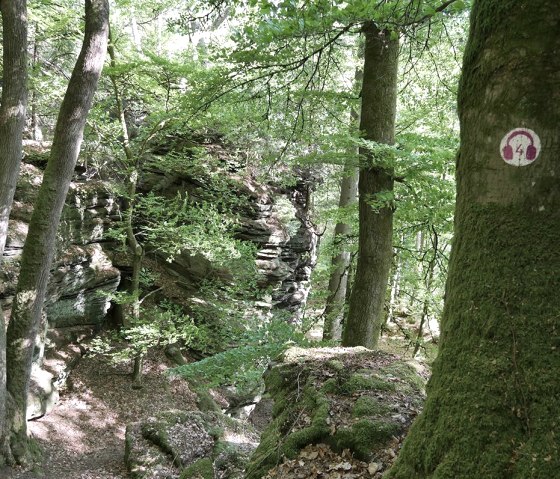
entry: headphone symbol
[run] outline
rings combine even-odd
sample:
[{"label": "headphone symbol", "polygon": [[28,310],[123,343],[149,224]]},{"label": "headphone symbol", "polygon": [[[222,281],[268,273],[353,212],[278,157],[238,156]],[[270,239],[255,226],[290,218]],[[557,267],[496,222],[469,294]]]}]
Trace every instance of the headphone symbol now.
[{"label": "headphone symbol", "polygon": [[523,130],[514,130],[508,137],[505,145],[503,149],[503,156],[505,160],[509,161],[513,160],[514,156],[514,152],[513,148],[510,144],[510,141],[517,136],[521,135],[526,136],[530,140],[531,144],[527,148],[525,154],[527,160],[531,161],[535,160],[538,154],[537,148],[534,145],[534,140],[533,136],[529,133]]}]

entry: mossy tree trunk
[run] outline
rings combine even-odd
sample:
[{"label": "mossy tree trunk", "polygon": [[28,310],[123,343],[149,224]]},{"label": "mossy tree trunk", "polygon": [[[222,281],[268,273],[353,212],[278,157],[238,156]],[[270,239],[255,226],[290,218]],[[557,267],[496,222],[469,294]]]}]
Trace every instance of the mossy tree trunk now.
[{"label": "mossy tree trunk", "polygon": [[[560,136],[558,128],[560,121],[560,10],[555,0],[477,0],[473,5],[470,34],[465,55],[459,98],[461,145],[457,163],[457,204],[454,241],[447,285],[439,358],[435,362],[424,411],[410,431],[397,462],[387,477],[402,479],[464,479],[481,478],[504,479],[547,479],[559,476],[560,464],[560,383],[558,379],[560,364]],[[522,128],[533,130],[540,137],[542,148],[539,155],[525,166],[512,166],[502,141],[510,132]],[[530,146],[525,136],[514,141],[514,153],[526,156]]]},{"label": "mossy tree trunk", "polygon": [[9,429],[11,452],[16,462],[25,462],[28,457],[28,446],[26,420],[27,398],[34,344],[40,320],[51,265],[54,254],[57,228],[79,152],[86,120],[103,65],[107,47],[109,9],[107,0],[85,0],[86,20],[83,46],[72,74],[57,120],[50,157],[30,222],[29,231],[21,257],[21,268],[7,333],[7,389],[14,403],[7,413],[7,425]]},{"label": "mossy tree trunk", "polygon": [[[342,345],[347,346],[358,346],[375,347],[379,338],[392,255],[393,210],[392,205],[372,206],[379,194],[393,191],[393,172],[390,166],[372,157],[370,150],[360,149],[364,164],[360,167],[359,180],[359,247],[355,278],[350,298],[348,317],[344,328]],[[386,30],[381,30],[371,21],[364,26],[365,38],[365,51],[360,120],[360,129],[365,139],[390,145],[394,143],[397,85],[399,40]]]},{"label": "mossy tree trunk", "polygon": [[2,16],[2,27],[3,31],[2,46],[3,50],[2,93],[0,111],[0,262],[2,257],[6,241],[9,217],[22,155],[22,140],[26,117],[27,93],[27,13],[26,0],[0,1],[0,9]]},{"label": "mossy tree trunk", "polygon": [[[2,17],[3,41],[2,95],[0,109],[0,267],[6,242],[9,218],[22,156],[22,139],[26,116],[27,94],[27,9],[26,0],[15,0],[11,1],[0,1],[0,10]],[[6,391],[6,339],[4,318],[0,307],[0,465],[5,461],[4,452],[8,453],[4,445],[7,438],[5,431]]]}]

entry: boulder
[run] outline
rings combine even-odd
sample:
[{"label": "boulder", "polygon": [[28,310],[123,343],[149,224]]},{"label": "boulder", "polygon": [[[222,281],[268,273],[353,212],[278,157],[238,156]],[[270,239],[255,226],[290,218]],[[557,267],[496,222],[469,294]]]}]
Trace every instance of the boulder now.
[{"label": "boulder", "polygon": [[125,461],[132,478],[153,479],[159,478],[174,479],[201,478],[205,479],[242,479],[244,467],[251,453],[256,446],[257,434],[251,429],[217,411],[166,411],[144,422],[128,424],[126,432]]},{"label": "boulder", "polygon": [[55,384],[56,377],[50,372],[40,368],[37,364],[33,364],[28,394],[27,419],[30,420],[39,418],[50,412],[58,400],[59,396],[58,389]]},{"label": "boulder", "polygon": [[[380,477],[391,461],[400,442],[423,403],[425,378],[417,371],[418,365],[392,354],[360,348],[327,348],[309,349],[293,348],[288,350],[269,369],[265,375],[266,395],[273,400],[272,420],[262,433],[260,444],[251,458],[246,471],[246,479],[262,479],[272,469],[283,461],[298,458],[299,463],[308,456],[315,459],[327,449],[340,454],[347,454],[374,470],[373,475],[356,475],[348,477]],[[310,445],[322,445],[317,451],[301,452]],[[275,471],[269,477],[283,477]],[[354,467],[349,461],[348,468]]]}]

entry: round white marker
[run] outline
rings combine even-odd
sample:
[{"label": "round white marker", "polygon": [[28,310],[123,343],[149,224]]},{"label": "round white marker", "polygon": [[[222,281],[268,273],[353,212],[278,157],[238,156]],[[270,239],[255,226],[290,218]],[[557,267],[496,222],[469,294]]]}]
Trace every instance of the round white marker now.
[{"label": "round white marker", "polygon": [[526,166],[531,164],[536,160],[540,153],[541,149],[541,144],[539,136],[532,130],[525,128],[516,128],[505,135],[502,140],[500,146],[500,154],[505,162],[513,166]]}]

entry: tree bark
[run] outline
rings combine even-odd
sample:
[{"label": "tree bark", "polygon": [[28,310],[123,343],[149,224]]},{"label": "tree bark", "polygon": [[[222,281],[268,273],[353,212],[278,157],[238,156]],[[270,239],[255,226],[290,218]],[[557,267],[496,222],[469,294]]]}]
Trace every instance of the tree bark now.
[{"label": "tree bark", "polygon": [[[371,348],[375,347],[379,338],[392,254],[392,232],[393,210],[391,204],[374,209],[371,204],[380,193],[393,191],[393,173],[391,168],[383,164],[377,164],[369,151],[361,149],[361,154],[365,159],[365,164],[360,168],[359,181],[359,248],[355,280],[350,300],[348,317],[344,329],[342,345],[347,346],[365,346]],[[369,23],[364,26],[365,36],[365,54],[360,127],[365,139],[387,144],[394,144],[396,107],[399,38],[391,38],[391,32],[386,30],[380,31],[374,23]]]},{"label": "tree bark", "polygon": [[[411,429],[396,464],[387,477],[402,479],[471,479],[476,477],[498,479],[547,479],[558,476],[560,469],[560,382],[557,377],[560,364],[560,190],[559,186],[560,170],[560,54],[560,10],[556,1],[546,0],[479,1],[474,2],[459,94],[459,110],[461,125],[461,144],[457,164],[457,204],[454,239],[441,328],[441,347],[428,388],[428,396],[424,410]],[[528,128],[539,134],[542,146],[538,156],[526,166],[512,166],[501,143],[511,129]],[[529,144],[525,140],[516,143],[515,153],[527,155]]]},{"label": "tree bark", "polygon": [[[323,334],[323,340],[340,340],[342,333],[342,326],[341,321],[345,304],[349,269],[351,254],[348,249],[344,244],[336,244],[345,242],[351,231],[351,226],[345,222],[336,222],[334,233],[335,253],[332,259],[332,269],[328,286],[329,294],[323,315],[325,319]],[[357,195],[358,175],[357,169],[350,160],[345,165],[342,181],[341,179],[341,189],[339,203],[339,209],[345,209],[355,203]]]},{"label": "tree bark", "polygon": [[26,117],[27,95],[27,11],[26,0],[15,0],[11,1],[0,1],[0,10],[2,15],[3,37],[3,75],[2,94],[0,110],[0,263],[3,254],[6,241],[9,217],[22,155],[22,138]]},{"label": "tree bark", "polygon": [[107,48],[108,24],[109,9],[107,0],[85,0],[86,21],[83,46],[72,74],[58,117],[49,161],[43,177],[43,182],[35,205],[21,259],[21,269],[7,334],[7,388],[13,400],[13,407],[7,412],[11,451],[16,462],[25,462],[28,458],[28,449],[26,419],[27,397],[34,341],[40,321],[49,273],[54,253],[57,228],[79,152],[86,120],[103,65]]},{"label": "tree bark", "polygon": [[[27,9],[26,0],[15,0],[11,1],[0,1],[0,10],[2,17],[3,39],[3,79],[0,112],[0,267],[6,242],[9,218],[22,156],[22,140],[26,116],[27,94]],[[9,455],[8,448],[4,445],[7,435],[5,429],[6,397],[6,326],[0,307],[0,465],[7,459],[4,455]]]}]

